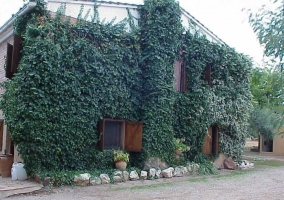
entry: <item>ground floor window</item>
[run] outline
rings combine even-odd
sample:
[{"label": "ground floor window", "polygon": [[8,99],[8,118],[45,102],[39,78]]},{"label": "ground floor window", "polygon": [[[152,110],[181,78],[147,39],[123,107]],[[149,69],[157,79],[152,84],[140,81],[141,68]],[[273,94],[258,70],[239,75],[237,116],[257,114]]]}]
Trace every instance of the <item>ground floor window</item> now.
[{"label": "ground floor window", "polygon": [[123,120],[111,119],[104,119],[99,122],[99,149],[101,150],[118,149],[125,150],[129,152],[141,152],[142,150],[142,129],[143,125],[142,122],[135,122]]}]

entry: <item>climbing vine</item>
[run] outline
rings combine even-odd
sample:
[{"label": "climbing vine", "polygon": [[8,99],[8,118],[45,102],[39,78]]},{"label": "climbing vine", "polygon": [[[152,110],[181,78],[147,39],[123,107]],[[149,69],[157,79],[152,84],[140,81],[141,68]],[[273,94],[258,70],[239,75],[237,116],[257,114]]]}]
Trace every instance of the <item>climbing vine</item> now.
[{"label": "climbing vine", "polygon": [[[213,43],[208,41],[205,37],[201,37],[198,32],[191,34],[188,30],[184,36],[183,43],[184,52],[182,56],[186,65],[187,85],[187,91],[182,93],[178,93],[175,105],[175,133],[177,137],[185,137],[192,150],[188,156],[192,158],[197,155],[202,151],[203,144],[208,128],[212,125],[218,125],[220,134],[219,142],[220,144],[220,151],[230,156],[240,158],[247,134],[248,111],[250,110],[251,106],[250,100],[251,96],[249,85],[249,75],[251,67],[251,62],[246,56],[237,53],[232,49],[226,46]],[[205,79],[205,70],[207,66],[211,66],[211,79],[212,83],[210,86]]]},{"label": "climbing vine", "polygon": [[172,154],[174,150],[173,141],[174,137],[173,130],[173,120],[172,116],[174,101],[175,99],[173,87],[173,76],[174,70],[173,65],[174,61],[178,59],[181,40],[182,27],[181,22],[181,11],[179,5],[172,0],[165,0],[161,1],[145,1],[145,5],[140,10],[140,17],[139,24],[141,31],[141,42],[142,60],[141,67],[143,75],[143,115],[143,123],[145,124],[143,132],[143,149],[145,158],[152,156],[157,156],[169,161],[172,157]]},{"label": "climbing vine", "polygon": [[[240,156],[246,133],[247,112],[250,108],[249,73],[251,63],[246,57],[225,46],[221,46],[210,42],[197,34],[185,33],[181,23],[181,9],[174,0],[147,0],[143,6],[139,6],[139,26],[135,27],[130,15],[131,33],[125,32],[126,21],[117,24],[109,23],[100,23],[95,5],[92,23],[86,21],[81,16],[76,20],[64,16],[64,6],[62,6],[54,17],[43,9],[15,21],[15,30],[24,38],[22,56],[17,75],[5,83],[6,90],[0,103],[13,141],[17,145],[29,173],[44,171],[59,171],[112,168],[111,152],[99,152],[97,146],[98,138],[97,125],[102,118],[114,118],[135,121],[143,121],[143,153],[131,153],[131,165],[142,165],[145,160],[151,157],[159,157],[169,162],[173,161],[174,137],[184,138],[191,149],[187,159],[191,159],[201,151],[205,135],[209,126],[215,123],[220,127],[220,135],[221,151],[229,155]],[[174,71],[173,63],[180,58],[184,60],[186,68],[187,88],[186,92],[176,92],[173,87]],[[212,84],[211,88],[204,80],[204,70],[207,65],[212,65]]]}]

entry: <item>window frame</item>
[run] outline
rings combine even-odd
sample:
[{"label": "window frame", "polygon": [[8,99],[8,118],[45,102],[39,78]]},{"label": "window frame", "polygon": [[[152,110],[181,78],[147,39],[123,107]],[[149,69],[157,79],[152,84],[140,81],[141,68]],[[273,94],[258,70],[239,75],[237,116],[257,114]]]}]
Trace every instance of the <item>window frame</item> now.
[{"label": "window frame", "polygon": [[99,121],[99,125],[98,126],[99,130],[98,135],[99,133],[99,139],[98,146],[99,150],[103,151],[104,150],[108,150],[110,149],[105,147],[105,141],[107,141],[107,139],[105,136],[105,130],[106,122],[117,122],[121,123],[121,142],[118,146],[122,147],[118,149],[129,151],[127,152],[142,152],[142,141],[143,123],[139,121],[130,121],[118,119],[103,118],[103,119]]}]

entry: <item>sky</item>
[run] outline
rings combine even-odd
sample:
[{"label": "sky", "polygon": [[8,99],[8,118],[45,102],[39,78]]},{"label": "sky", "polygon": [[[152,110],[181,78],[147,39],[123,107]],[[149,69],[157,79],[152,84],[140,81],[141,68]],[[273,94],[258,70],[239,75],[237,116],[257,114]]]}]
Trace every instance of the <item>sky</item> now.
[{"label": "sky", "polygon": [[[226,43],[237,50],[236,51],[243,53],[253,58],[253,59],[259,66],[262,62],[263,54],[263,48],[259,44],[255,34],[248,22],[248,13],[242,10],[243,8],[250,9],[253,11],[257,11],[264,4],[268,5],[271,4],[269,0],[178,0],[181,6]],[[23,4],[23,0],[0,0],[0,27],[11,17],[13,13],[16,13]],[[115,2],[119,2],[143,4],[143,0],[114,0]]]}]

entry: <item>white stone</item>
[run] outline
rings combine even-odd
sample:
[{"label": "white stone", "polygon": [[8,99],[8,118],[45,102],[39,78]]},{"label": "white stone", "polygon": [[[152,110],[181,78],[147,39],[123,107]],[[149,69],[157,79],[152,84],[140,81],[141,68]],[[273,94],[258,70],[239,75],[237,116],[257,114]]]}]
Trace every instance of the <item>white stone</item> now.
[{"label": "white stone", "polygon": [[90,182],[91,175],[89,173],[85,173],[83,174],[78,175],[80,176],[75,176],[73,182],[74,180],[74,183],[78,186],[85,186],[89,184]]},{"label": "white stone", "polygon": [[174,172],[173,176],[178,177],[182,177],[183,175],[182,170],[181,172],[181,168],[177,167],[176,167],[174,171]]},{"label": "white stone", "polygon": [[131,171],[130,174],[130,180],[139,180],[139,176],[137,172],[135,171]]},{"label": "white stone", "polygon": [[100,177],[103,185],[104,184],[109,184],[110,183],[110,179],[108,175],[106,174],[101,174]]},{"label": "white stone", "polygon": [[123,180],[124,182],[129,180],[129,173],[127,171],[123,171]]},{"label": "white stone", "polygon": [[118,183],[122,182],[122,177],[120,176],[115,176],[113,177],[114,183]]},{"label": "white stone", "polygon": [[156,171],[155,178],[159,179],[160,178],[162,177],[162,173],[161,169],[157,169]]},{"label": "white stone", "polygon": [[172,178],[173,176],[173,172],[174,170],[171,166],[170,168],[164,169],[162,172],[162,176],[165,178]]},{"label": "white stone", "polygon": [[189,172],[192,172],[193,170],[192,164],[189,163],[187,167]]},{"label": "white stone", "polygon": [[145,171],[141,171],[141,173],[140,178],[144,180],[148,179],[147,178],[147,174],[149,174]]},{"label": "white stone", "polygon": [[92,177],[90,180],[90,185],[101,185],[102,183],[101,179],[98,177]]},{"label": "white stone", "polygon": [[185,174],[188,172],[187,168],[182,166],[180,168],[182,173]]},{"label": "white stone", "polygon": [[122,177],[123,176],[123,172],[121,171],[115,171],[114,174],[114,176],[117,176]]},{"label": "white stone", "polygon": [[149,171],[149,176],[152,178],[154,178],[156,174],[156,169],[152,168],[150,168]]}]

